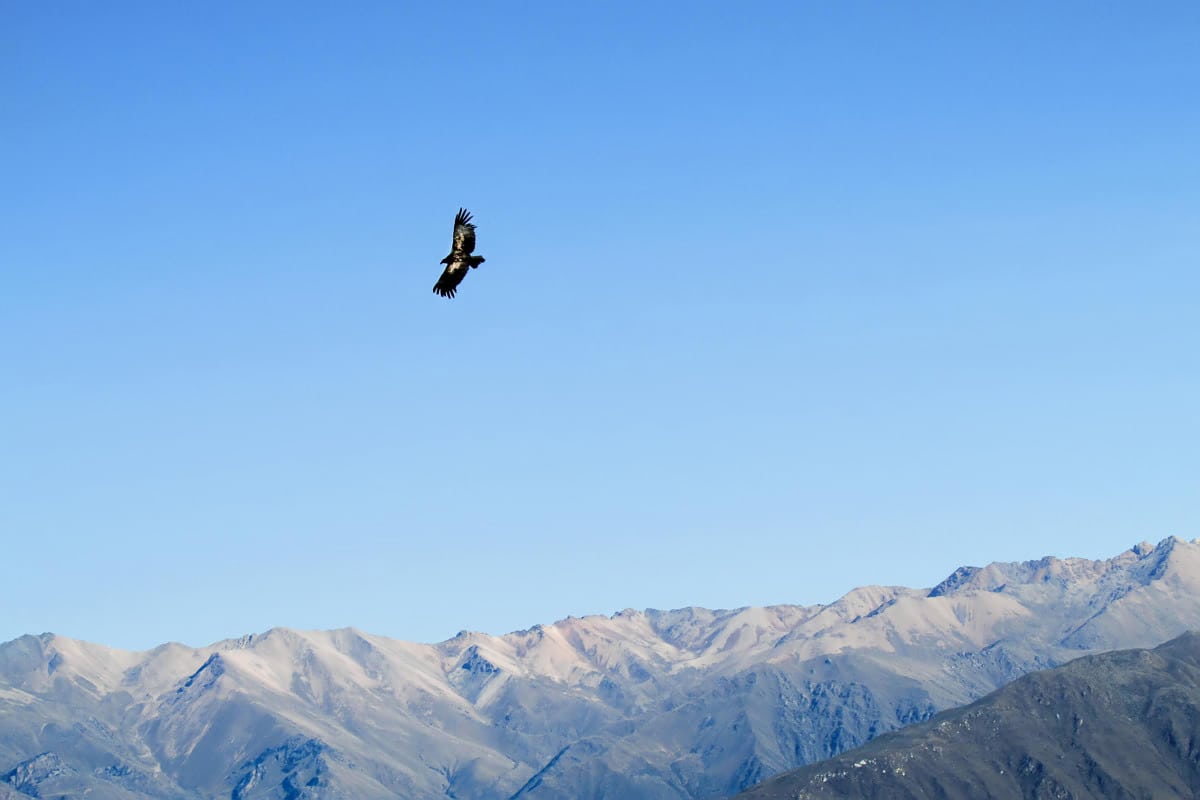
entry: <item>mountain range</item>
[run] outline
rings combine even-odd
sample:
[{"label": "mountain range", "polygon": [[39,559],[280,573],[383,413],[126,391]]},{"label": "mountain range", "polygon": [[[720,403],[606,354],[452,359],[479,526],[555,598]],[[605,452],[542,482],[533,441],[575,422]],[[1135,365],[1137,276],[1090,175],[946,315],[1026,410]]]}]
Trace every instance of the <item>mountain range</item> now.
[{"label": "mountain range", "polygon": [[933,588],[864,586],[827,605],[633,611],[564,620],[501,636],[465,632],[438,644],[414,644],[349,629],[312,632],[276,629],[199,648],[168,643],[146,652],[122,651],[46,633],[0,644],[0,799],[87,795],[95,800],[145,798],[481,798],[671,800],[727,797],[778,773],[837,755],[885,733],[973,701],[1033,670],[1057,666],[1084,654],[1155,645],[1200,625],[1200,543],[1171,538],[1154,545],[1143,543],[1108,560],[1053,559],[960,568]]}]

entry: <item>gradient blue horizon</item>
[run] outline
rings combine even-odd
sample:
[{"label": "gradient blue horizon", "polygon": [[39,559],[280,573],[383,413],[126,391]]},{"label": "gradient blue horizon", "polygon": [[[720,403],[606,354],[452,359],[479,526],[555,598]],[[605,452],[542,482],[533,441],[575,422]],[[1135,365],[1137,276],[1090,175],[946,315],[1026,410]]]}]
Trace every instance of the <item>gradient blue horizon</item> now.
[{"label": "gradient blue horizon", "polygon": [[[1200,214],[1200,8],[1188,3],[843,3],[533,4],[257,3],[232,5],[12,3],[0,9],[0,346],[0,641],[42,630],[137,650],[170,640],[196,645],[274,627],[359,629],[404,639],[437,642],[463,629],[500,633],[568,617],[632,608],[827,603],[859,584],[931,586],[958,566],[1049,555],[1109,558],[1141,540],[1200,536],[1200,338],[1197,334]],[[458,206],[474,211],[484,263],[449,302],[431,294]]]}]

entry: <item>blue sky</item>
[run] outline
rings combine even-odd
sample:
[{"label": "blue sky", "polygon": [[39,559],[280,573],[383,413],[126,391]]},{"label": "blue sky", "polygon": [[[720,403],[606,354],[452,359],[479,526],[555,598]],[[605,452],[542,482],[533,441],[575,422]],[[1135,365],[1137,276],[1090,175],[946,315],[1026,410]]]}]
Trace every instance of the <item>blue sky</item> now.
[{"label": "blue sky", "polygon": [[[1200,10],[1192,3],[355,3],[145,4],[7,3],[0,11],[0,518],[0,640],[43,630],[135,649],[172,639],[198,645],[272,626],[357,628],[427,642],[469,629],[499,633],[574,615],[634,608],[828,602],[862,583],[931,585],[961,564],[1055,556],[1109,557],[1142,539],[1200,536],[1200,147]],[[484,264],[449,302],[431,294],[459,205],[475,212]]]}]

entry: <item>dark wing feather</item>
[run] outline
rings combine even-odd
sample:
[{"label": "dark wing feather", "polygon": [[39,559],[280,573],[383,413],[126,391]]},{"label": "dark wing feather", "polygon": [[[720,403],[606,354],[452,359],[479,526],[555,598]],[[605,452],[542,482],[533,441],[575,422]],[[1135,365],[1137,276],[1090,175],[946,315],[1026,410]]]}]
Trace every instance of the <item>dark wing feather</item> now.
[{"label": "dark wing feather", "polygon": [[464,209],[460,208],[454,222],[451,255],[464,255],[471,254],[475,247],[475,225],[471,223],[472,215]]},{"label": "dark wing feather", "polygon": [[468,262],[460,261],[453,261],[448,264],[432,290],[441,296],[451,298],[455,296],[457,287],[462,281],[468,270]]}]

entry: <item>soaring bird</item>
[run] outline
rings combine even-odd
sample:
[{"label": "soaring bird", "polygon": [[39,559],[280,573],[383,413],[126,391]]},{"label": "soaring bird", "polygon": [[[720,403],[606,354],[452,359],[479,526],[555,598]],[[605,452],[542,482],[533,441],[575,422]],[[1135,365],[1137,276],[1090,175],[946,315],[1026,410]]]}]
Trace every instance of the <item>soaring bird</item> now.
[{"label": "soaring bird", "polygon": [[454,221],[452,245],[450,253],[440,262],[447,266],[433,288],[434,292],[444,297],[454,298],[458,286],[465,276],[469,268],[475,268],[485,261],[484,257],[472,255],[475,245],[475,226],[471,221],[472,215],[464,209],[460,208]]}]

